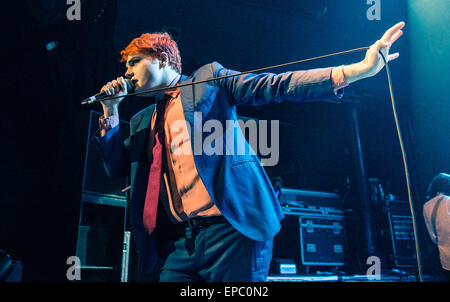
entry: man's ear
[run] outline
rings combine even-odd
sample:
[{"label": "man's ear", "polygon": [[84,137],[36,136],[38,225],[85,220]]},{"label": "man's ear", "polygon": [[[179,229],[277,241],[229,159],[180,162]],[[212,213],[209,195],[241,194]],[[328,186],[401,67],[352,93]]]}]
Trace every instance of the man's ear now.
[{"label": "man's ear", "polygon": [[166,67],[169,63],[169,59],[167,53],[163,52],[160,55],[160,68],[162,68]]}]

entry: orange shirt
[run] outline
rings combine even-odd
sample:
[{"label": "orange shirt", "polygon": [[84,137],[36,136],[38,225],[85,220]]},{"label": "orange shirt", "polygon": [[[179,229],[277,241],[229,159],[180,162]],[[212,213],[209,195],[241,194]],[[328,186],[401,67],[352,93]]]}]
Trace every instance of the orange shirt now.
[{"label": "orange shirt", "polygon": [[[180,97],[179,89],[166,92],[171,98],[166,105],[164,126],[165,132],[166,168],[166,172],[163,171],[163,177],[167,192],[170,212],[177,221],[185,221],[189,218],[200,216],[214,216],[221,215],[219,209],[215,206],[198,173],[194,160],[190,137],[187,126]],[[156,118],[156,109],[152,117],[151,126],[153,130]]]}]

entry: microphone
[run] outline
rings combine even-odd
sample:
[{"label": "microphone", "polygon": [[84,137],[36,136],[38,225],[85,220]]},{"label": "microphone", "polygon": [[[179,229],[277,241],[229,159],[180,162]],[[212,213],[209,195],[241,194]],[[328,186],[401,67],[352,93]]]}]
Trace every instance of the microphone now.
[{"label": "microphone", "polygon": [[[111,96],[108,95],[104,92],[100,92],[86,99],[81,102],[82,105],[87,104],[91,104],[95,102],[96,102]],[[126,86],[128,92],[131,93],[133,92],[135,87],[134,88],[133,82],[129,79],[124,79]]]}]

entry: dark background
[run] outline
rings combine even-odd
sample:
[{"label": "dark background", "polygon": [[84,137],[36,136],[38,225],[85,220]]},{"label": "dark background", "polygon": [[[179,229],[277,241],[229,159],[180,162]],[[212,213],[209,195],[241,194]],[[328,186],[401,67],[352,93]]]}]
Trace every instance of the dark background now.
[{"label": "dark background", "polygon": [[[442,97],[444,90],[433,90],[433,100],[413,97],[426,94],[426,86],[418,95],[412,82],[412,75],[422,74],[413,68],[419,58],[410,56],[411,37],[407,1],[382,1],[381,21],[369,21],[365,15],[369,5],[360,0],[344,1],[323,0],[307,2],[289,0],[275,1],[230,0],[210,1],[132,1],[114,0],[82,1],[81,21],[68,21],[66,17],[67,4],[63,1],[19,1],[6,19],[10,28],[4,38],[5,64],[3,109],[0,113],[0,132],[3,138],[0,202],[0,248],[8,252],[12,258],[24,261],[24,281],[66,280],[66,259],[75,253],[86,141],[90,110],[102,111],[100,105],[81,106],[80,101],[98,91],[102,85],[125,72],[119,53],[132,39],[144,32],[168,31],[176,37],[182,57],[183,73],[188,75],[203,64],[216,61],[229,68],[242,71],[370,45],[380,38],[386,29],[400,21],[407,21],[404,34],[390,51],[402,54],[390,66],[393,87],[406,146],[425,273],[434,274],[440,272],[436,249],[425,233],[421,209],[426,197],[426,186],[437,173],[450,171],[448,105]],[[351,141],[352,125],[350,119],[351,104],[309,103],[302,105],[283,103],[252,108],[244,107],[238,109],[238,114],[265,119],[280,119],[280,163],[266,169],[270,177],[281,176],[287,187],[342,193],[347,177],[355,184],[355,175]],[[358,82],[345,89],[346,99],[358,102],[361,136],[367,175],[381,180],[387,192],[407,201],[403,166],[391,108],[386,74],[384,70],[375,77]],[[365,58],[361,52],[278,69],[274,72],[349,64]],[[357,189],[353,185],[350,198],[343,207],[357,211],[351,217],[355,239],[359,237],[359,224]],[[120,106],[121,118],[127,120],[140,109],[148,105],[137,98],[130,98]],[[351,269],[361,273],[361,259],[357,259],[360,242],[355,240],[353,254],[358,263]],[[55,49],[47,50],[46,44],[53,41],[57,42]],[[433,118],[428,120],[429,108],[433,108]]]}]

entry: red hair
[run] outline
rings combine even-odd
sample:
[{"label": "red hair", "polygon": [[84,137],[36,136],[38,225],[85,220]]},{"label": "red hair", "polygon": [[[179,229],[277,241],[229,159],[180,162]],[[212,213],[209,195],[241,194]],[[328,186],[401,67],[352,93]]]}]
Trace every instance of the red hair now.
[{"label": "red hair", "polygon": [[142,52],[147,53],[150,55],[155,55],[159,60],[161,57],[161,53],[164,52],[168,55],[169,61],[169,65],[176,71],[181,75],[181,58],[179,52],[178,47],[175,41],[170,37],[168,33],[143,33],[140,37],[136,38],[123,50],[120,53],[122,56],[121,62],[126,61],[129,54],[135,52]]}]

